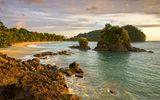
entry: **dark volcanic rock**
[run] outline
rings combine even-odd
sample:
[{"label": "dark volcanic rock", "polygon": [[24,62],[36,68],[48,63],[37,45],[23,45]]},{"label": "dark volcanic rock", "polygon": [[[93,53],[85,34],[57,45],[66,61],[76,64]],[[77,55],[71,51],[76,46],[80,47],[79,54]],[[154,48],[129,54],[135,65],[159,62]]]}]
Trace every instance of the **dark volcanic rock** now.
[{"label": "dark volcanic rock", "polygon": [[81,100],[81,98],[75,95],[69,94],[69,91],[67,86],[65,83],[64,75],[58,69],[56,66],[49,65],[45,65],[38,63],[40,62],[38,58],[34,59],[25,61],[17,60],[0,53],[0,100]]},{"label": "dark volcanic rock", "polygon": [[75,74],[75,77],[83,78],[83,74]]},{"label": "dark volcanic rock", "polygon": [[71,76],[75,74],[76,77],[78,77],[82,78],[83,77],[83,73],[84,73],[82,69],[81,70],[80,65],[75,62],[71,63],[69,66],[69,68],[61,68],[60,71],[65,74],[67,75],[65,76]]},{"label": "dark volcanic rock", "polygon": [[83,71],[80,67],[80,64],[78,64],[75,62],[74,62],[69,65],[69,69],[73,72],[78,73],[83,73]]},{"label": "dark volcanic rock", "polygon": [[84,48],[85,47],[77,46],[71,46],[69,47],[73,49],[86,50],[90,50],[91,48],[89,46]]},{"label": "dark volcanic rock", "polygon": [[50,56],[61,55],[71,55],[71,52],[66,50],[62,51],[59,51],[55,53],[53,52],[45,52],[39,53],[34,55],[34,57],[38,57],[42,59],[47,59],[46,56]]},{"label": "dark volcanic rock", "polygon": [[155,53],[152,51],[148,51],[148,53]]}]

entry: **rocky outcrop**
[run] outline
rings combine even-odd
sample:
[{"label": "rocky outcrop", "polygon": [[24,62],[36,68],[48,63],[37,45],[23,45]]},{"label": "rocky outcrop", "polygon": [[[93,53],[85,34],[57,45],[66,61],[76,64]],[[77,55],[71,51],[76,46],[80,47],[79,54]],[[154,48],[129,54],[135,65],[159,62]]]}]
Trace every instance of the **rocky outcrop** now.
[{"label": "rocky outcrop", "polygon": [[116,26],[111,26],[110,24],[106,24],[105,28],[102,31],[103,34],[102,35],[97,44],[97,47],[94,49],[97,51],[102,51],[117,52],[147,52],[146,50],[134,47],[132,47],[130,42],[130,38],[128,34],[128,31],[120,27]]},{"label": "rocky outcrop", "polygon": [[46,56],[50,56],[63,55],[69,55],[73,54],[69,51],[65,50],[64,51],[60,51],[53,53],[55,52],[49,52],[51,51],[45,52],[43,52],[35,54],[34,57],[40,57],[41,58]]},{"label": "rocky outcrop", "polygon": [[86,38],[81,37],[78,42],[79,42],[79,46],[70,46],[70,48],[84,50],[90,50],[91,49],[88,45],[88,39]]},{"label": "rocky outcrop", "polygon": [[129,45],[125,45],[124,43],[124,45],[120,44],[107,44],[99,42],[98,41],[97,47],[93,50],[99,51],[103,51],[116,52],[148,52],[144,49],[137,48],[135,47],[131,47],[130,43]]},{"label": "rocky outcrop", "polygon": [[73,49],[86,50],[90,50],[91,48],[89,46],[85,47],[77,46],[71,46],[69,47]]},{"label": "rocky outcrop", "polygon": [[69,94],[69,91],[67,86],[65,83],[64,75],[62,73],[56,66],[39,64],[40,60],[36,58],[34,59],[25,61],[19,60],[9,57],[6,55],[0,53],[0,100],[81,100],[81,98],[75,95]]},{"label": "rocky outcrop", "polygon": [[83,73],[84,73],[82,69],[81,70],[80,65],[75,62],[71,63],[69,66],[69,68],[61,68],[60,71],[65,74],[67,75],[65,76],[70,76],[75,75],[76,77],[83,78]]}]

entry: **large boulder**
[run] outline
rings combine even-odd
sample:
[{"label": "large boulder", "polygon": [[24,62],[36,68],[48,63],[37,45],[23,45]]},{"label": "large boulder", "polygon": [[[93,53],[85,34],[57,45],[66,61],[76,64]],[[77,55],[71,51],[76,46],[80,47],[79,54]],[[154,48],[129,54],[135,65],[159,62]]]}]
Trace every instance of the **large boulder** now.
[{"label": "large boulder", "polygon": [[75,62],[71,63],[69,66],[69,68],[62,68],[59,70],[67,76],[71,76],[74,75],[77,77],[83,78],[83,73],[84,73],[82,69],[80,68],[80,64],[78,64]]}]

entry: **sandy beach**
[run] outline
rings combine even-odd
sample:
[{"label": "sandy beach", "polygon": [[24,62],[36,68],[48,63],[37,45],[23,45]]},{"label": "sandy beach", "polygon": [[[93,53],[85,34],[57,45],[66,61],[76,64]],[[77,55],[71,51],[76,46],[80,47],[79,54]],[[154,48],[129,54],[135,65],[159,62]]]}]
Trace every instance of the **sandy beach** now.
[{"label": "sandy beach", "polygon": [[17,58],[21,58],[25,56],[26,55],[30,55],[34,53],[35,51],[40,50],[44,50],[40,48],[37,48],[29,47],[26,45],[34,44],[38,44],[49,43],[51,42],[22,42],[20,43],[16,43],[11,46],[7,48],[0,48],[0,52],[6,54],[11,57]]}]

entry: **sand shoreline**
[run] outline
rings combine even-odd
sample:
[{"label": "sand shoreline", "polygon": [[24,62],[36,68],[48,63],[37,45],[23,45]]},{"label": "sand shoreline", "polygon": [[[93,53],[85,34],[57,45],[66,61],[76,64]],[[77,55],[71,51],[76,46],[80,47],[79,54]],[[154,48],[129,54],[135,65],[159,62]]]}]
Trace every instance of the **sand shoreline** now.
[{"label": "sand shoreline", "polygon": [[11,46],[7,48],[0,48],[0,52],[4,54],[6,54],[11,57],[16,58],[18,59],[23,57],[27,55],[32,55],[35,51],[42,50],[43,50],[43,48],[39,48],[29,47],[27,45],[41,44],[48,43],[56,42],[58,41],[54,41],[50,42],[51,41],[47,42],[46,41],[44,42],[24,42],[16,43]]}]

